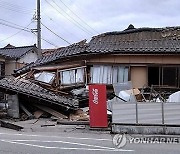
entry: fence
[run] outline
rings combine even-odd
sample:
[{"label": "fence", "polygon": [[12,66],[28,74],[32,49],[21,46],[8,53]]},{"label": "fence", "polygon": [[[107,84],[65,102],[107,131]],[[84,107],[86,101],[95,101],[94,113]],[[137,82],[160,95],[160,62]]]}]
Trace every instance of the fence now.
[{"label": "fence", "polygon": [[[126,83],[122,83],[113,85],[114,89],[114,91],[117,97],[111,102],[112,118],[112,123],[123,124],[144,124],[173,125],[180,125],[180,102],[149,102],[137,102],[135,97],[131,91],[132,91],[132,83],[130,82],[124,82]],[[126,96],[126,93],[120,93],[124,91],[128,91],[132,94]],[[123,99],[122,100],[121,94],[123,95]]]},{"label": "fence", "polygon": [[176,125],[180,125],[180,102],[174,102],[176,103],[168,102],[117,102],[119,101],[112,103],[112,123],[121,124],[149,124]]}]

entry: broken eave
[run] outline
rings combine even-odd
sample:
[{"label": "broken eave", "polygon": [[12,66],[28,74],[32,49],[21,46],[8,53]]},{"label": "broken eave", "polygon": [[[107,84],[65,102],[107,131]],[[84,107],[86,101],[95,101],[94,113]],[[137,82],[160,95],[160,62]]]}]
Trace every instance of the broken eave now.
[{"label": "broken eave", "polygon": [[67,109],[74,109],[78,108],[79,103],[77,100],[63,96],[61,96],[47,90],[48,89],[43,88],[36,84],[24,79],[9,79],[5,78],[1,80],[0,81],[0,91],[1,91],[12,94],[11,93],[21,94],[27,97],[31,97],[40,100],[45,103],[55,104],[61,106],[61,107],[65,107]]}]

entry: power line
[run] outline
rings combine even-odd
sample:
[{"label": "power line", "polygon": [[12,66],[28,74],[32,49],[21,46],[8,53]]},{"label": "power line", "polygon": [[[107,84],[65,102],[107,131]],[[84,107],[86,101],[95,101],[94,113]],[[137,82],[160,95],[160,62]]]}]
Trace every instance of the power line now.
[{"label": "power line", "polygon": [[[35,34],[36,35],[35,33],[27,28],[32,22],[26,27],[22,28],[17,27],[4,23],[0,22],[0,24],[11,28],[17,29],[21,30],[20,31],[5,39],[0,41],[1,42],[7,39],[9,39],[9,38],[14,36],[22,31],[24,31]],[[45,39],[41,37],[41,39],[48,43],[49,44],[55,47],[59,47],[58,46],[52,43],[46,39]],[[21,25],[20,27],[22,27]],[[27,29],[28,29],[28,30],[27,31]]]},{"label": "power line", "polygon": [[21,13],[26,14],[32,14],[29,12],[25,12],[27,11],[18,10],[13,8],[7,7],[9,6],[4,6],[0,4],[0,7],[4,9],[8,10],[19,13],[23,14]]},{"label": "power line", "polygon": [[29,11],[31,10],[27,9],[23,6],[23,7],[19,5],[16,4],[18,3],[15,4],[7,2],[7,0],[0,0],[1,4],[3,4],[3,3],[8,6],[10,6],[14,8],[17,8],[23,10]]},{"label": "power line", "polygon": [[90,34],[92,35],[94,34],[87,29],[87,28],[82,25],[68,14],[69,13],[65,13],[67,12],[61,7],[53,0],[51,1],[61,10],[70,18],[84,29]]},{"label": "power line", "polygon": [[[41,37],[42,40],[53,46],[57,48],[58,46],[48,40]],[[37,36],[37,34],[33,32],[32,33]]]},{"label": "power line", "polygon": [[21,28],[17,27],[4,23],[0,22],[0,24],[5,26],[10,27],[15,29],[22,30],[27,32],[31,32],[32,31]]},{"label": "power line", "polygon": [[72,35],[78,39],[79,39],[81,38],[77,37],[77,35],[72,34],[74,33],[69,32],[69,30],[63,26],[61,25],[57,22],[51,17],[44,12],[42,13],[49,18],[49,20],[53,22],[59,26],[61,26],[61,29],[64,29],[64,31],[69,33],[69,35],[70,33],[72,37]]},{"label": "power line", "polygon": [[[26,31],[26,32],[33,33],[34,34],[34,32],[30,31],[30,30],[22,29],[22,28],[15,27],[11,25],[5,24],[5,23],[2,23],[0,22],[1,25],[7,26],[7,27],[14,28],[14,29],[18,29],[22,31]],[[49,41],[41,37],[42,40],[44,40],[46,42],[56,47],[58,47],[58,46],[53,44],[54,44]],[[36,35],[36,34],[35,34]],[[2,41],[3,41],[3,40]]]},{"label": "power line", "polygon": [[[0,19],[0,20],[8,23],[13,25],[14,26],[15,25],[21,28],[25,28],[24,27],[14,23],[3,19]],[[27,29],[31,30],[28,28],[27,28]]]},{"label": "power line", "polygon": [[15,5],[11,3],[9,3],[5,1],[0,0],[1,4],[0,2],[0,7],[6,9],[16,12],[20,13],[29,14],[30,14],[31,10],[29,10],[25,9],[24,5],[23,7],[18,5]]},{"label": "power line", "polygon": [[62,4],[72,12],[76,17],[86,25],[95,32],[99,34],[99,32],[98,32],[88,24],[81,18],[73,11],[61,0],[59,0]]},{"label": "power line", "polygon": [[25,27],[23,28],[25,29],[22,29],[14,34],[2,40],[0,40],[0,42],[2,42],[9,39],[10,38],[11,38],[18,34],[27,28],[32,22],[30,23]]},{"label": "power line", "polygon": [[42,40],[55,47],[58,48],[58,46],[53,43],[52,43],[48,40],[45,39],[41,37]]},{"label": "power line", "polygon": [[71,43],[66,40],[54,32],[46,26],[41,22],[41,23],[45,28],[58,37],[62,40],[69,44],[70,46]]},{"label": "power line", "polygon": [[[83,28],[82,28],[81,24],[78,23],[71,17],[65,12],[69,17],[69,18],[65,17],[67,16],[65,16],[57,9],[51,4],[46,0],[45,0],[48,4],[49,5],[56,10],[59,14],[63,16],[68,20],[78,27],[79,28],[86,33],[89,33],[87,34],[92,35],[92,33],[88,31]],[[69,19],[70,18],[74,21],[73,23],[70,19]],[[63,9],[63,11],[64,11],[64,10]]]}]

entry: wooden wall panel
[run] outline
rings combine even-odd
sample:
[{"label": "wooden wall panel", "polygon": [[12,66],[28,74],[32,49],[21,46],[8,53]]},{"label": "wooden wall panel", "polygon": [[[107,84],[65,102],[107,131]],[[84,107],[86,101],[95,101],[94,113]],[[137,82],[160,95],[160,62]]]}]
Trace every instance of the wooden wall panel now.
[{"label": "wooden wall panel", "polygon": [[147,85],[147,68],[142,66],[143,67],[137,66],[132,66],[130,69],[130,73],[131,79],[133,86],[133,88],[141,88],[145,85]]}]

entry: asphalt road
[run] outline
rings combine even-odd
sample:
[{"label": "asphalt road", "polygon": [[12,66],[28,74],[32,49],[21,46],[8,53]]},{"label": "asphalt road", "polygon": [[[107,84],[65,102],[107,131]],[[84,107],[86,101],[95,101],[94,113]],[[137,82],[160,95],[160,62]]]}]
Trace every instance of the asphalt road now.
[{"label": "asphalt road", "polygon": [[129,154],[133,153],[140,154],[167,154],[180,153],[180,144],[155,144],[157,143],[151,144],[131,144],[127,143],[123,148],[119,149],[115,148],[112,142],[112,136],[107,132],[98,132],[94,131],[86,132],[75,131],[67,132],[53,132],[53,130],[50,132],[19,132],[1,128],[0,126],[0,154],[85,154],[92,154],[96,153],[101,154],[114,154],[125,153]]}]

